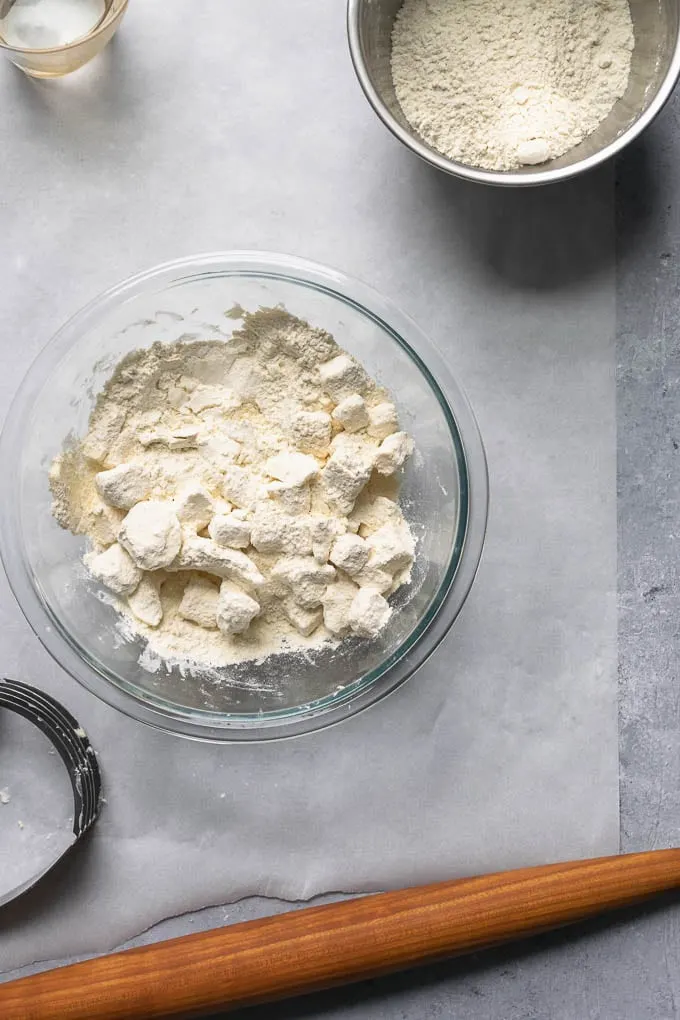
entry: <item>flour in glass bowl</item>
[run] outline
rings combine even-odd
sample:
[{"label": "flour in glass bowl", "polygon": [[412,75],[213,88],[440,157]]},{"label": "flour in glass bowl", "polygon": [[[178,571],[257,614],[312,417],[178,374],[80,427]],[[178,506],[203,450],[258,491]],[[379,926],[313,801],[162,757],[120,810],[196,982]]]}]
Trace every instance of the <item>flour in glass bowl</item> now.
[{"label": "flour in glass bowl", "polygon": [[396,95],[406,118],[428,144],[451,159],[488,170],[511,170],[557,158],[576,146],[602,123],[627,87],[635,38],[628,0],[405,0],[393,28],[391,68]]},{"label": "flour in glass bowl", "polygon": [[147,639],[147,651],[169,663],[215,667],[338,642],[347,636],[376,637],[393,615],[388,597],[409,580],[416,544],[398,503],[399,475],[414,446],[410,437],[400,429],[395,405],[357,361],[339,347],[331,335],[276,307],[243,314],[243,324],[229,340],[183,341],[136,350],[124,357],[99,395],[84,439],[67,444],[50,469],[54,515],[61,526],[90,540],[84,565],[114,601],[131,632]]}]

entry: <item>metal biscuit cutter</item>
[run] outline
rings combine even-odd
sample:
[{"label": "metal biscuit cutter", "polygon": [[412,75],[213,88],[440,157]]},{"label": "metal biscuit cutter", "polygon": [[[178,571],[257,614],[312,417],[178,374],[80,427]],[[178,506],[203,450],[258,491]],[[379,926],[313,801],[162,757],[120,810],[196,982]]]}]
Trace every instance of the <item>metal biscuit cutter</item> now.
[{"label": "metal biscuit cutter", "polygon": [[74,798],[73,841],[34,876],[8,892],[0,893],[0,906],[4,905],[32,887],[64,857],[95,822],[99,812],[101,791],[101,777],[96,755],[85,732],[74,717],[57,701],[47,694],[19,681],[8,679],[0,679],[0,708],[8,709],[22,716],[45,734],[61,757],[70,777]]}]

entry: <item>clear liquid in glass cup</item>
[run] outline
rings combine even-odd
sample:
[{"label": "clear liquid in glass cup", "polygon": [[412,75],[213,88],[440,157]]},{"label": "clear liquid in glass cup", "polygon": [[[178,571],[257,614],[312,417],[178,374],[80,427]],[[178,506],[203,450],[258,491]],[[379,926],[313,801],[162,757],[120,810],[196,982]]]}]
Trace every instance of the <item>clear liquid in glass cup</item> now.
[{"label": "clear liquid in glass cup", "polygon": [[67,45],[87,35],[99,25],[105,16],[108,4],[105,0],[15,0],[10,6],[6,2],[0,9],[0,34],[6,43],[20,47],[42,49]]},{"label": "clear liquid in glass cup", "polygon": [[0,47],[14,64],[30,76],[41,78],[56,78],[72,72],[87,63],[105,47],[117,29],[126,9],[128,0],[0,0]]}]

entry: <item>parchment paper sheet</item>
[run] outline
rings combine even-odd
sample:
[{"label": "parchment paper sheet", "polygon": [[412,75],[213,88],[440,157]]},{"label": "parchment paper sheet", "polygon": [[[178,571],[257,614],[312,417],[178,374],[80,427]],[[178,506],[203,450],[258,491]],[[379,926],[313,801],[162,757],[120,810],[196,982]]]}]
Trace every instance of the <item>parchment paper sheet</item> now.
[{"label": "parchment paper sheet", "polygon": [[202,746],[152,732],[98,703],[53,664],[25,624],[5,582],[0,585],[0,668],[59,696],[84,725],[100,755],[108,803],[92,837],[34,894],[0,913],[0,972],[37,960],[108,949],[165,915],[253,894],[299,899],[328,891],[370,890],[534,862],[617,851],[618,835],[616,683],[613,182],[609,170],[549,190],[499,191],[469,186],[435,173],[401,148],[373,116],[354,79],[345,45],[343,0],[200,0],[133,0],[120,36],[97,63],[67,81],[36,84],[8,65],[0,66],[0,280],[0,404],[3,413],[30,361],[66,316],[113,282],[156,262],[197,251],[242,247],[281,250],[327,262],[370,282],[414,316],[446,354],[476,408],[488,450],[493,501],[486,553],[473,594],[446,644],[416,678],[377,708],[320,735],[266,746]]}]

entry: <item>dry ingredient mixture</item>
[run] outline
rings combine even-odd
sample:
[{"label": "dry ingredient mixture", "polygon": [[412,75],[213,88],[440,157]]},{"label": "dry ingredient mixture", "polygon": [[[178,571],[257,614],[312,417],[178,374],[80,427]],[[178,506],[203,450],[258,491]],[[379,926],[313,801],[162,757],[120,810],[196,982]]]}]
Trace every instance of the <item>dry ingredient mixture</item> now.
[{"label": "dry ingredient mixture", "polygon": [[506,170],[541,163],[564,154],[596,129],[626,90],[635,39],[628,0],[405,0],[395,22],[392,44],[392,74],[396,93],[405,116],[426,142],[451,159],[490,170]]},{"label": "dry ingredient mixture", "polygon": [[98,398],[84,440],[67,445],[50,470],[54,515],[61,526],[90,540],[85,564],[156,654],[168,662],[218,666],[339,640],[349,634],[374,638],[391,618],[388,596],[409,580],[415,543],[397,502],[400,471],[413,449],[412,439],[400,429],[395,406],[357,361],[339,347],[332,336],[276,307],[247,314],[230,341],[178,341],[133,351],[121,361]]}]

